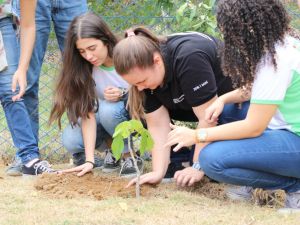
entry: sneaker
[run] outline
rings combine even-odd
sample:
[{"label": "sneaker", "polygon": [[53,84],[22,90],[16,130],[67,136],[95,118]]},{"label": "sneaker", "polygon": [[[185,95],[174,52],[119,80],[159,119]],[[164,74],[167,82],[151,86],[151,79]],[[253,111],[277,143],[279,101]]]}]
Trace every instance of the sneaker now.
[{"label": "sneaker", "polygon": [[166,173],[162,181],[162,183],[168,183],[173,181],[175,179],[173,179],[175,172],[179,170],[183,170],[185,168],[181,163],[177,163],[171,162],[168,166]]},{"label": "sneaker", "polygon": [[[136,176],[137,172],[134,166],[134,162],[132,158],[131,157],[127,157],[127,158],[123,160],[122,165],[120,171],[120,176],[123,177],[129,178],[134,177]],[[143,173],[144,164],[144,160],[140,157],[139,156],[135,156],[135,159],[137,163],[137,165],[139,169],[141,174]]]},{"label": "sneaker", "polygon": [[279,213],[299,213],[300,211],[300,191],[296,191],[298,192],[288,193],[286,193],[285,206],[285,207],[278,210]]},{"label": "sneaker", "polygon": [[228,188],[226,191],[226,196],[230,199],[236,201],[251,201],[254,189],[252,187],[246,186],[238,186],[240,187],[236,187]]},{"label": "sneaker", "polygon": [[10,176],[22,176],[22,163],[20,158],[16,158],[16,156],[10,166],[6,169],[6,174]]},{"label": "sneaker", "polygon": [[116,160],[112,153],[113,152],[109,149],[108,149],[106,150],[105,151],[105,155],[106,153],[104,160],[103,168],[102,171],[106,173],[114,172],[115,171],[119,169],[120,169],[120,160]]},{"label": "sneaker", "polygon": [[55,170],[53,170],[50,166],[50,164],[46,161],[37,160],[32,166],[28,167],[24,165],[23,164],[22,169],[23,175],[36,175],[44,173],[53,173],[57,171]]},{"label": "sneaker", "polygon": [[[85,159],[85,154],[84,152],[80,152],[78,153],[74,153],[73,156],[73,162],[74,166],[79,166],[85,163],[86,157]],[[95,155],[94,156],[95,169],[97,167],[103,167],[104,161],[104,160],[99,157]]]},{"label": "sneaker", "polygon": [[236,201],[249,201],[249,202],[253,200],[257,205],[267,205],[271,206],[275,204],[276,200],[275,191],[271,190],[264,190],[260,188],[255,189],[251,187],[247,186],[241,186],[237,187],[228,188],[225,195],[230,199]]}]

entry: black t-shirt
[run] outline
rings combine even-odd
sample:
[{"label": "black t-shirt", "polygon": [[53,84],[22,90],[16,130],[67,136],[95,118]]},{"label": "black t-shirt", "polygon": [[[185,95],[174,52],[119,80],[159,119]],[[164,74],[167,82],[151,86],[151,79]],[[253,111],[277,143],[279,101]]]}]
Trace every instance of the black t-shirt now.
[{"label": "black t-shirt", "polygon": [[146,97],[144,106],[146,114],[152,112],[163,106],[167,108],[172,119],[184,121],[198,121],[192,109],[192,108],[203,104],[217,95],[221,95],[232,90],[232,85],[229,77],[224,77],[220,67],[220,61],[217,50],[218,46],[222,44],[219,40],[201,33],[192,32],[190,33],[181,33],[168,36],[166,43],[161,44],[161,50],[165,66],[165,77],[163,85],[154,90],[146,89],[145,92]]}]

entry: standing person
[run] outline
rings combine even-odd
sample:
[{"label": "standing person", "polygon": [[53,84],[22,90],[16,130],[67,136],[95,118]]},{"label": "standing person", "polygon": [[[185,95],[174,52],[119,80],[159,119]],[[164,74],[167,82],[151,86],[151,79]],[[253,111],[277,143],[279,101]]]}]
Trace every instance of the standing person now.
[{"label": "standing person", "polygon": [[[76,167],[64,172],[72,172],[77,171],[80,176],[91,170],[95,166],[99,167],[103,164],[99,159],[95,161],[94,156],[94,151],[105,141],[110,140],[114,132],[116,126],[120,123],[129,119],[128,111],[125,109],[127,98],[128,83],[119,76],[115,70],[112,58],[114,48],[117,43],[117,39],[103,20],[98,16],[92,13],[87,13],[74,19],[71,23],[67,34],[65,51],[63,61],[62,71],[59,77],[55,93],[54,104],[50,118],[50,123],[57,119],[60,126],[61,115],[66,111],[70,123],[63,132],[63,145],[73,156]],[[125,176],[130,176],[136,173],[132,160],[128,151],[127,143],[124,148],[125,156],[125,160],[122,164],[120,175]],[[111,150],[107,150],[103,167],[103,172],[111,172],[120,169],[120,161],[116,161],[112,154]],[[136,155],[139,166],[142,167],[143,163],[142,159]]]},{"label": "standing person", "polygon": [[[28,84],[25,95],[23,96],[25,104],[29,114],[32,128],[36,139],[39,140],[38,134],[39,128],[39,102],[38,98],[39,82],[40,73],[46,50],[51,27],[51,23],[53,21],[54,29],[60,50],[63,52],[64,48],[64,41],[65,35],[70,23],[74,17],[84,13],[87,11],[87,0],[55,0],[57,1],[49,0],[38,0],[37,2],[35,19],[36,23],[36,39],[34,48],[27,75]],[[16,174],[21,172],[21,163],[17,154],[15,160],[7,171],[8,176],[11,173]],[[20,0],[12,0],[13,9],[19,17],[20,13]]]},{"label": "standing person", "polygon": [[205,147],[201,152],[199,158],[201,166],[206,175],[221,182],[244,186],[236,190],[235,193],[249,199],[255,187],[270,190],[283,189],[286,193],[285,208],[300,209],[300,115],[300,41],[289,35],[289,17],[280,0],[222,0],[219,2],[217,17],[218,25],[224,36],[225,45],[222,56],[224,72],[232,77],[239,88],[233,92],[223,95],[212,104],[207,111],[207,120],[215,120],[226,103],[238,103],[250,99],[249,111],[245,119],[213,128],[201,129],[195,131],[187,128],[171,126],[174,130],[169,134],[167,146],[178,143],[181,147],[195,143],[195,134],[200,142],[213,142]]},{"label": "standing person", "polygon": [[[39,160],[39,151],[37,141],[33,133],[28,113],[22,98],[26,88],[26,74],[29,64],[34,44],[35,36],[35,23],[34,19],[36,3],[36,0],[21,0],[21,7],[20,36],[21,44],[20,49],[13,23],[13,19],[10,0],[0,4],[0,44],[1,48],[0,55],[1,63],[0,80],[0,100],[5,113],[6,118],[9,129],[12,136],[15,147],[18,149],[17,153],[21,160],[21,173],[27,175],[36,175],[45,172],[54,172],[49,166],[48,162]],[[16,174],[12,173],[9,175],[19,175],[19,173]]]},{"label": "standing person", "polygon": [[[174,34],[165,38],[159,39],[153,35],[150,31],[144,28],[138,27],[127,32],[126,38],[118,43],[114,51],[114,62],[117,72],[129,83],[134,86],[129,97],[129,108],[133,117],[137,117],[144,115],[149,130],[154,140],[154,146],[152,150],[153,170],[152,172],[142,175],[140,179],[141,184],[146,183],[159,183],[164,178],[175,177],[175,179],[186,179],[192,183],[199,181],[202,177],[202,173],[199,172],[195,163],[190,167],[184,169],[181,165],[181,161],[187,161],[189,157],[185,158],[183,153],[179,161],[177,155],[172,151],[170,164],[170,147],[165,146],[168,134],[171,130],[169,124],[172,119],[183,121],[191,121],[198,122],[198,127],[207,127],[215,125],[207,123],[204,119],[205,110],[218,96],[232,90],[231,81],[222,75],[217,49],[220,42],[214,38],[204,34],[195,32]],[[204,146],[197,145],[193,158],[194,163],[198,158],[199,149]],[[137,180],[133,179],[128,185],[132,184]]]}]

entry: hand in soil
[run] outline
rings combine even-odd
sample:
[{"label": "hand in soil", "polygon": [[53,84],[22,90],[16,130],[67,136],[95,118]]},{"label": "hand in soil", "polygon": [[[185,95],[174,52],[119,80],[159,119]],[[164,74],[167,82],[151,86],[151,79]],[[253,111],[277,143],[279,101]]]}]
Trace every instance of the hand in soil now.
[{"label": "hand in soil", "polygon": [[67,173],[80,172],[76,174],[78,175],[76,176],[82,176],[87,173],[91,171],[92,171],[93,167],[93,165],[92,164],[87,162],[88,163],[85,163],[79,166],[72,168],[60,171],[61,174],[66,173]]},{"label": "hand in soil", "polygon": [[176,181],[177,185],[182,187],[187,186],[191,186],[197,182],[198,182],[203,178],[204,174],[204,172],[202,171],[200,171],[191,167],[188,167],[184,169],[176,172],[174,176],[174,178]]},{"label": "hand in soil", "polygon": [[[161,173],[157,172],[149,172],[151,173],[147,173],[141,176],[140,177],[140,185],[143,184],[147,184],[145,183],[152,184],[156,184],[160,182],[162,180],[163,176],[162,177]],[[132,179],[127,185],[126,188],[127,188],[136,183],[137,182],[137,178]]]}]

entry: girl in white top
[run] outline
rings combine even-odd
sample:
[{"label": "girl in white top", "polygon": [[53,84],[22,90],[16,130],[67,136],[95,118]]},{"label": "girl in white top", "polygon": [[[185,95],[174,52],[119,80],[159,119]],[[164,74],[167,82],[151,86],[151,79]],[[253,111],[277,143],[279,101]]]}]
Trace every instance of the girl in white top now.
[{"label": "girl in white top", "polygon": [[[212,123],[217,122],[225,104],[250,101],[249,111],[244,119],[215,127],[196,130],[170,125],[173,129],[168,136],[168,146],[177,144],[175,150],[199,142],[212,142],[200,151],[198,168],[209,177],[222,182],[245,186],[238,189],[229,190],[230,195],[242,199],[250,199],[254,188],[261,188],[270,190],[283,189],[287,195],[285,205],[287,209],[300,209],[300,88],[300,41],[289,35],[289,18],[280,0],[223,0],[219,1],[217,17],[218,25],[224,36],[225,45],[222,53],[223,71],[230,76],[239,89],[219,97],[206,111],[206,120]],[[181,180],[178,184],[184,184],[187,180]]]},{"label": "girl in white top", "polygon": [[[54,104],[50,118],[50,123],[57,119],[59,124],[63,113],[66,112],[70,123],[63,131],[62,140],[64,146],[73,156],[74,164],[78,166],[64,172],[78,172],[79,177],[95,167],[103,167],[104,172],[110,172],[120,168],[120,161],[116,161],[110,150],[107,150],[103,165],[101,159],[94,157],[94,150],[104,144],[109,144],[115,128],[119,123],[128,120],[129,116],[126,107],[128,84],[116,73],[112,59],[113,49],[117,42],[117,39],[103,20],[98,16],[92,13],[87,13],[77,17],[71,22],[67,35],[62,69],[55,92]],[[133,173],[133,164],[128,161],[121,172],[127,176],[129,172]],[[128,147],[125,143],[124,151],[128,152]]]}]

